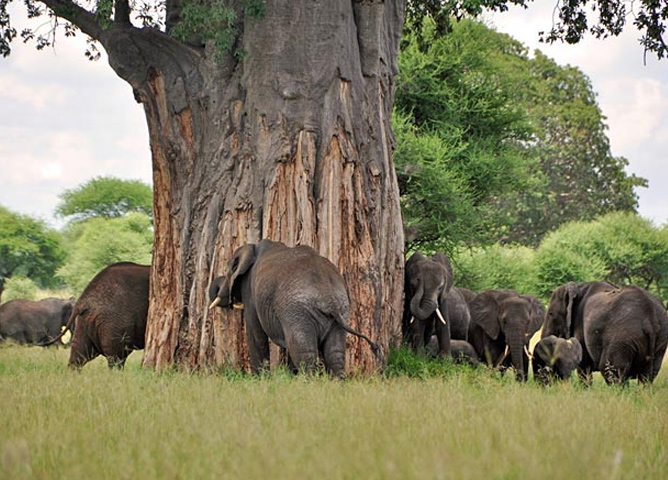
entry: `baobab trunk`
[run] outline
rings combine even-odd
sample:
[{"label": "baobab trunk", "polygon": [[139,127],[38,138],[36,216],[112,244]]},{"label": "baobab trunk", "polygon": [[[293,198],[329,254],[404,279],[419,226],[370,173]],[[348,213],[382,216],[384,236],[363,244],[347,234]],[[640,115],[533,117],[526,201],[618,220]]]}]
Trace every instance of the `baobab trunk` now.
[{"label": "baobab trunk", "polygon": [[[215,56],[211,48],[192,47],[155,30],[113,29],[103,41],[113,69],[133,86],[137,99],[144,104],[150,132],[154,177],[155,245],[144,365],[159,369],[173,365],[189,369],[245,364],[247,355],[240,313],[207,311],[209,281],[220,273],[236,247],[268,237],[291,245],[308,244],[337,265],[345,280],[351,301],[351,325],[387,348],[399,339],[403,281],[403,238],[398,188],[392,160],[393,141],[390,121],[404,1],[283,0],[267,2],[263,18],[244,18],[240,23],[238,52]],[[348,336],[347,369],[369,371],[379,367],[367,344]]]}]

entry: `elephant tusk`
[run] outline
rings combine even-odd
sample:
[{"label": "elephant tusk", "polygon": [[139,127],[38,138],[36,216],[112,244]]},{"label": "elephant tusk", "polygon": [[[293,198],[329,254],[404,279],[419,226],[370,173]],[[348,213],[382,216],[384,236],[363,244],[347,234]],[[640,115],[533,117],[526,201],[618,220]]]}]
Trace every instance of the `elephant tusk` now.
[{"label": "elephant tusk", "polygon": [[413,317],[412,315],[409,322],[410,324],[414,323],[415,319],[414,315]]},{"label": "elephant tusk", "polygon": [[210,304],[208,308],[209,310],[214,308],[219,305],[221,301],[221,297],[216,297],[214,301]]},{"label": "elephant tusk", "polygon": [[441,313],[439,308],[436,308],[436,313],[440,321],[445,325],[446,325],[446,320]]},{"label": "elephant tusk", "polygon": [[236,310],[243,310],[244,308],[244,304],[240,302],[236,302],[231,306]]},{"label": "elephant tusk", "polygon": [[503,355],[498,362],[497,361],[496,367],[498,367],[501,365],[508,355],[509,351],[509,345],[506,345],[506,347]]},{"label": "elephant tusk", "polygon": [[527,356],[530,360],[533,360],[533,356],[530,351],[529,351],[527,346],[525,344],[524,349],[524,350]]}]

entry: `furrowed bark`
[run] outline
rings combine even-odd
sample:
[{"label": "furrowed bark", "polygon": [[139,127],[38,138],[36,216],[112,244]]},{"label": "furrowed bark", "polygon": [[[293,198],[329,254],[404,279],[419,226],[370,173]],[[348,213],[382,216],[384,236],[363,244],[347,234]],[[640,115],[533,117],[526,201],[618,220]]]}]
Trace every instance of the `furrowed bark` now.
[{"label": "furrowed bark", "polygon": [[[339,0],[286,0],[269,2],[263,19],[245,19],[240,43],[245,53],[240,60],[228,54],[222,62],[213,61],[209,50],[192,48],[156,32],[110,32],[104,43],[115,71],[131,84],[144,106],[150,133],[154,175],[155,245],[144,365],[158,370],[173,365],[188,369],[248,365],[241,315],[235,311],[207,311],[209,282],[221,273],[236,247],[268,237],[291,245],[310,245],[337,265],[345,280],[351,301],[351,325],[386,348],[399,341],[403,283],[403,242],[397,182],[392,161],[392,137],[390,124],[397,50],[403,11],[403,1],[355,2]],[[366,343],[348,335],[347,369],[369,371],[379,367]]]}]

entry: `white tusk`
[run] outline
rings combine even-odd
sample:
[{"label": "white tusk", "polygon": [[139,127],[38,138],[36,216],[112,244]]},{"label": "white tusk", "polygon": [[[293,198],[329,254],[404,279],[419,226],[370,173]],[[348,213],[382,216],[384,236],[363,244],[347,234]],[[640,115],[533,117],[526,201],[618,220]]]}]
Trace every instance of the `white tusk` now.
[{"label": "white tusk", "polygon": [[409,323],[411,324],[415,321],[415,317],[413,316],[411,316],[410,321]]},{"label": "white tusk", "polygon": [[232,307],[236,310],[243,310],[244,308],[244,304],[240,302],[235,302]]},{"label": "white tusk", "polygon": [[219,305],[221,301],[221,297],[216,297],[214,301],[210,304],[208,308],[209,310],[214,308]]},{"label": "white tusk", "polygon": [[529,352],[528,348],[525,344],[524,349],[525,353],[526,353],[528,358],[531,360],[533,359],[533,355]]},{"label": "white tusk", "polygon": [[497,361],[496,367],[499,367],[503,362],[507,356],[509,352],[509,345],[506,345],[506,347],[503,355],[498,362]]},{"label": "white tusk", "polygon": [[446,320],[441,313],[439,308],[436,308],[436,313],[439,319],[444,325],[446,324]]}]

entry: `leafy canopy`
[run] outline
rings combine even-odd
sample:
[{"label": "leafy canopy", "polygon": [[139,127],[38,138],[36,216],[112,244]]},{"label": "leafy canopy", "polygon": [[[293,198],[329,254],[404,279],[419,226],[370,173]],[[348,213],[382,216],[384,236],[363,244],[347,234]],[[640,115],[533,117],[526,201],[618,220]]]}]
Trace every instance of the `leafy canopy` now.
[{"label": "leafy canopy", "polygon": [[6,280],[14,276],[28,277],[43,287],[57,286],[54,274],[65,258],[61,236],[57,231],[47,227],[45,223],[27,216],[14,213],[0,205],[0,296]]},{"label": "leafy canopy", "polygon": [[138,180],[125,180],[113,177],[96,177],[73,189],[67,190],[59,196],[61,201],[56,208],[56,214],[62,217],[71,217],[71,221],[80,221],[98,217],[107,218],[117,218],[133,212],[140,212],[152,218],[152,191],[150,186]]}]

